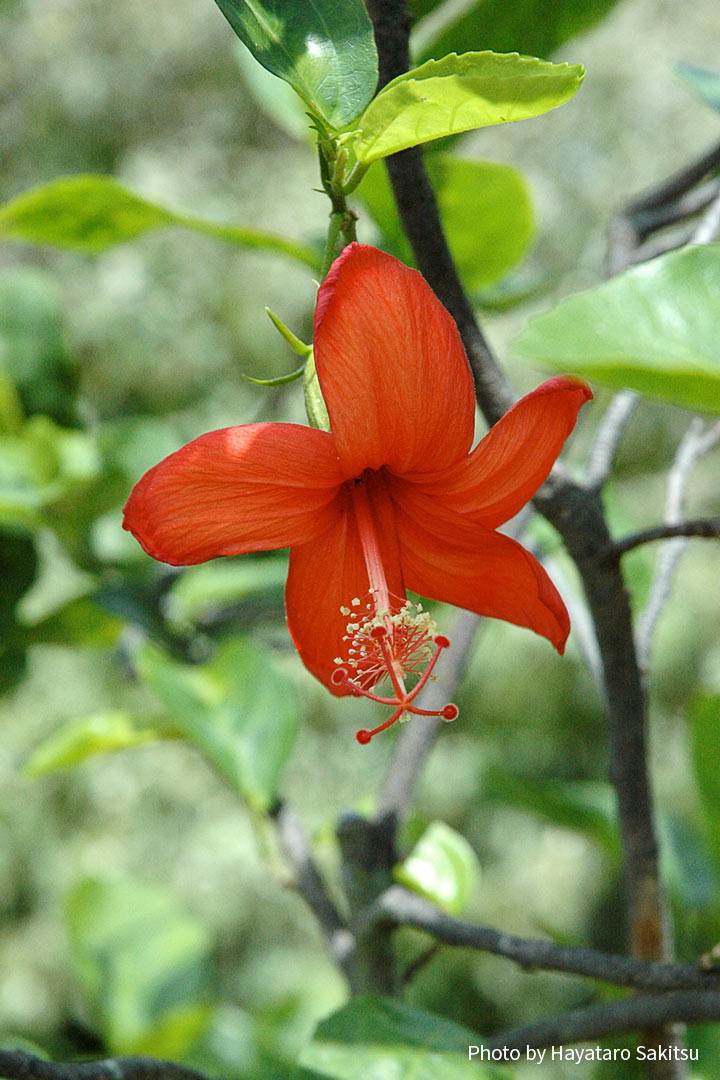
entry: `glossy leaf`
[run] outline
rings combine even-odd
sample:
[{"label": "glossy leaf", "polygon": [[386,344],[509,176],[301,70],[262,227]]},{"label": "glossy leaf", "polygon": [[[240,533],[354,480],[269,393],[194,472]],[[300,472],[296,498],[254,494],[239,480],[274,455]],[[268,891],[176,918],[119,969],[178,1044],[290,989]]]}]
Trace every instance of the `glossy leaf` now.
[{"label": "glossy leaf", "polygon": [[366,164],[409,147],[479,127],[515,121],[539,115],[567,101],[579,88],[584,74],[581,65],[555,64],[514,54],[500,54],[486,51],[445,56],[441,61],[431,60],[388,83],[369,105],[358,122],[358,132],[350,140],[358,160]]},{"label": "glossy leaf", "polygon": [[158,739],[157,735],[149,729],[139,727],[128,714],[120,710],[106,710],[70,721],[54,733],[36,748],[25,767],[24,773],[30,777],[37,777],[75,766],[96,755],[140,745]]},{"label": "glossy leaf", "polygon": [[[498,163],[463,159],[444,154],[428,154],[426,164],[437,197],[447,239],[460,274],[467,288],[474,291],[498,282],[525,254],[534,237],[534,217],[528,189],[521,174],[510,166]],[[385,168],[380,162],[370,168],[359,189],[359,194],[383,233],[384,246],[404,262],[413,265],[413,253],[401,224]]]},{"label": "glossy leaf", "polygon": [[306,0],[302,3],[292,0],[215,0],[238,36],[263,66],[290,84],[312,110],[332,128],[342,129],[357,117],[373,95],[377,81],[377,56],[371,24],[362,0]]},{"label": "glossy leaf", "polygon": [[720,73],[711,71],[689,64],[680,63],[676,66],[676,70],[705,103],[715,110],[720,112]]},{"label": "glossy leaf", "polygon": [[720,413],[720,358],[717,329],[720,322],[720,245],[713,244],[670,253],[631,269],[608,282],[562,301],[552,310],[531,320],[527,328],[513,343],[516,353],[552,370],[577,373],[615,387],[627,387],[665,401],[701,411]]},{"label": "glossy leaf", "polygon": [[136,195],[110,177],[98,175],[78,175],[62,178],[18,196],[0,208],[0,239],[46,245],[91,253],[98,253],[151,231],[170,226],[178,226],[214,236],[243,247],[282,253],[318,270],[323,258],[310,248],[277,235],[239,226],[217,224],[189,215],[175,213]]},{"label": "glossy leaf", "polygon": [[170,659],[157,646],[145,645],[136,653],[135,662],[140,677],[159,699],[169,715],[174,733],[180,732],[255,809],[265,811],[274,801],[280,774],[292,748],[298,717],[289,681],[274,667],[270,656],[242,639],[223,644],[211,661],[203,665],[182,664]]},{"label": "glossy leaf", "polygon": [[454,51],[461,52],[481,44],[498,52],[516,51],[529,56],[548,56],[565,41],[585,31],[598,22],[614,7],[618,0],[526,0],[522,3],[509,3],[505,0],[478,0],[460,5],[448,3],[430,4],[425,0],[414,0],[410,7],[420,16],[429,14],[429,18],[416,26],[412,38],[413,54],[422,59]]},{"label": "glossy leaf", "polygon": [[465,909],[479,878],[480,868],[476,854],[463,836],[442,822],[436,821],[429,826],[406,859],[395,867],[393,873],[395,880],[432,901],[437,905],[452,914],[459,914]]},{"label": "glossy leaf", "polygon": [[206,986],[207,965],[211,944],[208,933],[197,920],[185,912],[173,896],[161,888],[126,879],[107,882],[87,878],[73,889],[66,905],[66,919],[72,959],[78,981],[101,1032],[113,1054],[151,1054],[161,1057],[179,1058],[196,1042],[210,1020]]},{"label": "glossy leaf", "polygon": [[468,1047],[479,1042],[477,1035],[453,1022],[406,1003],[367,995],[359,997],[320,1024],[311,1043],[301,1055],[301,1064],[337,1080],[406,1080],[483,1080],[488,1080],[494,1073],[468,1058]]}]

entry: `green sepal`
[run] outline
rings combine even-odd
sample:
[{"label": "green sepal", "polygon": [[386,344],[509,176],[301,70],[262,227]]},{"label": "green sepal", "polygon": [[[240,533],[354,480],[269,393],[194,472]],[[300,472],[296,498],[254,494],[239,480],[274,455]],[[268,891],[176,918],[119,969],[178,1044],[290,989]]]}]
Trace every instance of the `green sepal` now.
[{"label": "green sepal", "polygon": [[285,385],[297,380],[304,374],[305,368],[305,363],[289,374],[266,379],[260,379],[247,375],[243,373],[243,378],[247,381],[255,385],[268,387],[272,387]]},{"label": "green sepal", "polygon": [[311,352],[305,365],[304,382],[304,392],[306,412],[311,426],[326,431],[330,431],[330,423],[327,408],[322,393],[317,375],[313,354]]},{"label": "green sepal", "polygon": [[265,311],[275,327],[291,348],[296,354],[307,358],[312,353],[312,345],[304,343],[295,335],[269,307],[265,307]]}]

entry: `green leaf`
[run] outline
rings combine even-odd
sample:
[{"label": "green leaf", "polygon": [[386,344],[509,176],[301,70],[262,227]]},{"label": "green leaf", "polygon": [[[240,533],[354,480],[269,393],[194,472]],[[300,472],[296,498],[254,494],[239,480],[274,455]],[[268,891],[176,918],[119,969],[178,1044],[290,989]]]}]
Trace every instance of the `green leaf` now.
[{"label": "green leaf", "polygon": [[28,420],[17,435],[0,436],[0,523],[19,524],[37,529],[41,522],[40,510],[83,488],[99,476],[101,463],[94,437],[80,431],[64,429],[55,424],[49,417],[37,415]]},{"label": "green leaf", "polygon": [[124,627],[124,623],[121,619],[102,610],[93,600],[91,596],[81,596],[71,600],[44,618],[26,625],[25,632],[29,643],[50,643],[89,649],[106,648],[115,644]]},{"label": "green leaf", "polygon": [[717,329],[720,322],[720,244],[684,248],[632,268],[608,282],[562,301],[552,310],[531,320],[527,328],[513,343],[516,352],[552,370],[577,373],[615,387],[627,387],[665,401],[701,411],[720,412],[720,358]]},{"label": "green leaf", "polygon": [[359,997],[320,1024],[311,1043],[301,1055],[301,1064],[337,1080],[468,1080],[488,1080],[494,1073],[468,1058],[468,1047],[478,1043],[478,1035],[453,1022],[402,1002],[367,995]]},{"label": "green leaf", "polygon": [[204,927],[184,910],[169,892],[128,879],[105,882],[87,878],[73,889],[66,904],[66,919],[72,959],[78,981],[104,1038],[113,1054],[148,1054],[171,1058],[182,1057],[200,1036],[211,1018],[207,998],[207,965],[212,941]]},{"label": "green leaf", "polygon": [[256,810],[266,811],[275,800],[280,773],[292,749],[298,716],[289,681],[275,667],[270,656],[243,639],[223,643],[212,660],[203,665],[187,665],[171,660],[157,647],[147,644],[140,648],[135,657],[138,674],[163,704],[171,719],[174,733],[179,731]]},{"label": "green leaf", "polygon": [[158,734],[146,728],[138,727],[135,721],[124,711],[110,709],[73,720],[63,726],[37,747],[25,766],[24,772],[26,776],[34,778],[77,765],[93,756],[143,744],[158,739]]},{"label": "green leaf", "polygon": [[452,52],[462,52],[480,42],[497,52],[517,52],[531,56],[548,56],[568,39],[587,30],[602,19],[619,0],[525,0],[521,3],[510,3],[506,0],[479,0],[459,5],[452,0],[429,5],[425,0],[413,0],[411,7],[420,15],[425,15],[429,7],[434,9],[430,17],[416,26],[411,40],[413,54],[423,59]]},{"label": "green leaf", "polygon": [[720,694],[708,694],[697,697],[692,703],[689,715],[691,726],[691,743],[693,760],[706,828],[706,833],[716,870],[720,875],[720,752],[718,744],[718,730],[720,726]]},{"label": "green leaf", "polygon": [[215,0],[238,36],[263,66],[291,85],[311,109],[332,128],[342,129],[357,117],[373,95],[377,82],[377,56],[371,24],[362,0],[305,0],[300,4],[295,0]]},{"label": "green leaf", "polygon": [[500,54],[487,51],[445,56],[441,61],[431,60],[388,83],[369,105],[358,122],[358,129],[349,140],[359,161],[366,164],[409,147],[479,127],[515,121],[539,115],[563,103],[573,96],[581,84],[584,72],[580,65],[556,64],[512,54]]},{"label": "green leaf", "polygon": [[479,878],[480,868],[475,852],[464,837],[441,821],[436,821],[429,826],[408,857],[394,868],[393,875],[396,880],[410,889],[426,897],[440,907],[452,914],[459,914],[464,910]]},{"label": "green leaf", "polygon": [[21,533],[0,532],[0,630],[0,694],[11,688],[23,675],[26,662],[26,646],[23,630],[16,622],[16,609],[20,600],[34,582],[38,566],[38,559],[33,539]]},{"label": "green leaf", "polygon": [[0,208],[0,239],[52,246],[90,253],[97,253],[162,227],[179,226],[217,237],[243,247],[273,251],[287,255],[317,270],[322,265],[322,257],[312,249],[277,235],[239,226],[217,224],[189,215],[175,213],[137,196],[110,177],[89,174],[64,177],[20,195]]},{"label": "green leaf", "polygon": [[[0,275],[0,374],[14,382],[26,413],[46,413],[61,421],[67,422],[75,413],[71,393],[75,380],[75,373],[65,347],[62,304],[57,282],[49,273],[33,268],[15,268]],[[8,430],[7,418],[4,425]]]},{"label": "green leaf", "polygon": [[704,102],[716,111],[720,111],[720,74],[690,64],[680,63],[675,66],[678,73],[701,98]]},{"label": "green leaf", "polygon": [[[534,236],[534,217],[528,190],[522,175],[510,166],[491,162],[468,160],[440,153],[426,156],[426,165],[437,196],[446,236],[460,274],[467,288],[474,291],[498,282],[525,254]],[[359,189],[359,194],[383,233],[384,246],[403,261],[412,265],[413,253],[401,224],[386,170],[379,162],[370,168]]]}]

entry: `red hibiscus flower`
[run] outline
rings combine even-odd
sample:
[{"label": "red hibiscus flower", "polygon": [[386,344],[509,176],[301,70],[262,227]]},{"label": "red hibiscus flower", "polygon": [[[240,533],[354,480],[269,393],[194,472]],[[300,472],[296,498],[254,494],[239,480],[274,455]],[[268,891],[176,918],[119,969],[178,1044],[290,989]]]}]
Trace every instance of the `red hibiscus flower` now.
[{"label": "red hibiscus flower", "polygon": [[[407,603],[406,590],[532,629],[563,651],[570,626],[564,603],[540,563],[518,543],[495,530],[520,510],[546,478],[584,402],[593,395],[584,382],[567,376],[550,379],[511,408],[473,450],[474,404],[472,377],[456,325],[420,275],[375,248],[351,243],[335,262],[319,291],[315,315],[314,352],[317,373],[330,418],[331,432],[285,423],[260,423],[213,431],[194,440],[151,469],[134,488],[125,508],[124,524],[151,557],[177,566],[198,563],[216,557],[284,547],[292,549],[285,597],[289,631],[304,663],[335,695],[363,695],[393,708],[392,717],[373,731],[357,732],[361,743],[406,714],[423,712],[412,703],[448,642],[421,606]],[[431,714],[454,719],[456,705]],[[407,676],[421,675],[409,691]],[[388,696],[374,692],[389,683]]]}]

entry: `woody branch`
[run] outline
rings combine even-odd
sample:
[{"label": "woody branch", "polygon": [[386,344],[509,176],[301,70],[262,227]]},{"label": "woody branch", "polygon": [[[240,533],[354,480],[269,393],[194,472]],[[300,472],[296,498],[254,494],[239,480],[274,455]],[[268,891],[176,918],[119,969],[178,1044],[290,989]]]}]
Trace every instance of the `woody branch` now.
[{"label": "woody branch", "polygon": [[[603,562],[599,555],[612,543],[597,486],[586,488],[572,482],[556,469],[534,500],[537,508],[558,530],[579,571],[593,620],[602,659],[604,689],[607,700],[610,742],[610,773],[618,801],[630,949],[634,956],[648,960],[669,959],[672,954],[672,938],[658,866],[658,848],[647,762],[647,703],[636,651],[629,602],[619,561]],[[421,271],[456,321],[473,370],[479,407],[490,424],[495,422],[512,403],[512,393],[475,320],[473,312],[459,282],[443,233],[436,205],[419,150],[409,150],[388,160],[388,169],[400,216]],[[409,20],[403,0],[367,0],[379,52],[381,86],[409,68]],[[666,193],[666,202],[677,188],[686,191],[718,163],[716,151]],[[680,1076],[679,1070],[653,1069],[654,1077]],[[671,1041],[672,1031],[655,1031],[653,1038]]]}]

